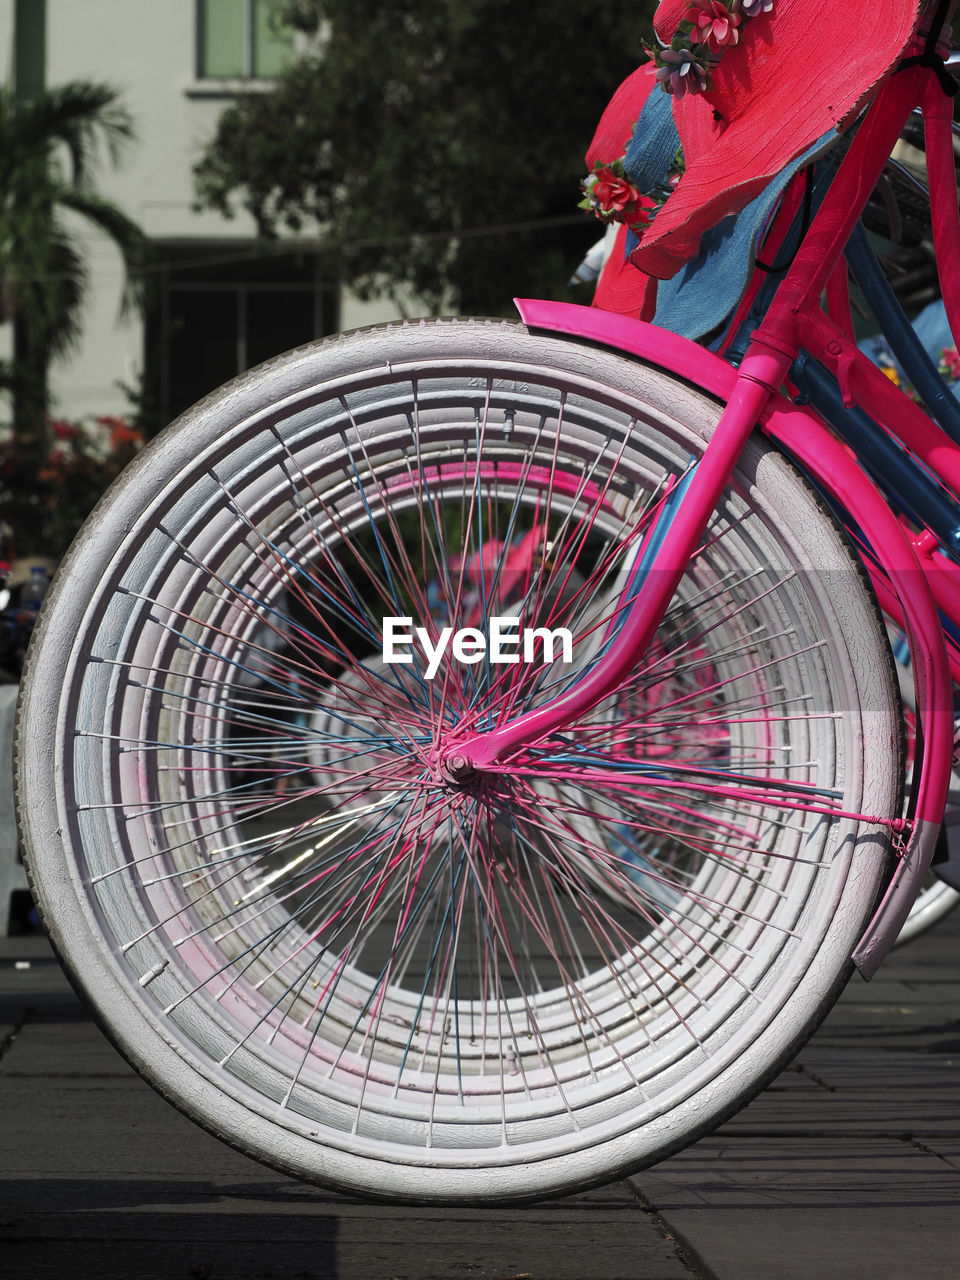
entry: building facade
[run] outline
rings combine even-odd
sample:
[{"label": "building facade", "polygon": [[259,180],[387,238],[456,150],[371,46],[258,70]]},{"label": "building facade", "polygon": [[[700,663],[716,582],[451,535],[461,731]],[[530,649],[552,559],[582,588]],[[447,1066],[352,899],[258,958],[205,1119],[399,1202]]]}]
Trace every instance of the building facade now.
[{"label": "building facade", "polygon": [[[119,168],[102,167],[97,189],[138,222],[153,244],[148,308],[144,317],[118,318],[123,268],[115,249],[92,229],[77,226],[90,269],[91,287],[79,349],[52,368],[53,409],[68,419],[131,411],[128,389],[146,389],[155,412],[169,418],[236,373],[310,338],[397,315],[389,303],[362,304],[340,286],[331,257],[316,253],[316,241],[286,239],[267,254],[256,242],[252,221],[243,214],[231,221],[193,209],[192,167],[213,134],[221,111],[241,94],[270,92],[271,80],[298,51],[297,37],[270,24],[265,0],[0,0],[0,68],[9,82],[19,61],[20,77],[52,86],[71,80],[105,81],[118,89],[136,124],[137,138]],[[0,356],[10,356],[8,325],[0,327]]]}]

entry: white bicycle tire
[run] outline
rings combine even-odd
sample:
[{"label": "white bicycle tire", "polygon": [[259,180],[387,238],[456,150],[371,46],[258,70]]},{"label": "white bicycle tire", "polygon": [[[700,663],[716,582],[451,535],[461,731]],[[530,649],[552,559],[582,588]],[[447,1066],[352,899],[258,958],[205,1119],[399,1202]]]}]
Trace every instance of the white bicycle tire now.
[{"label": "white bicycle tire", "polygon": [[[51,591],[29,661],[19,720],[18,802],[28,869],[44,920],[65,963],[115,1042],[147,1080],[200,1124],[271,1166],[321,1184],[383,1198],[439,1202],[518,1201],[592,1185],[657,1161],[709,1131],[763,1086],[822,1018],[851,971],[849,957],[890,871],[886,821],[898,814],[901,768],[896,690],[878,614],[843,538],[788,461],[758,440],[750,444],[713,526],[721,567],[780,576],[762,606],[770,664],[717,647],[711,670],[764,685],[767,664],[792,685],[784,694],[789,737],[770,751],[795,753],[789,777],[809,788],[790,832],[737,800],[756,848],[738,869],[714,856],[692,882],[686,915],[649,919],[625,955],[647,945],[684,969],[644,994],[644,965],[634,965],[637,1010],[626,999],[625,968],[614,958],[581,982],[519,995],[534,1011],[536,1053],[511,1034],[490,1035],[480,1067],[459,1055],[452,1077],[444,1029],[409,1083],[394,1044],[363,1066],[362,1052],[343,1079],[333,1080],[350,1038],[315,1067],[310,1053],[326,1034],[273,1028],[280,1043],[251,1029],[266,1003],[218,938],[189,876],[209,877],[222,832],[211,799],[195,794],[188,761],[229,752],[222,729],[203,746],[203,717],[173,704],[208,676],[204,647],[227,689],[232,655],[248,649],[258,603],[243,603],[261,551],[275,536],[303,556],[306,534],[291,532],[298,509],[323,493],[309,520],[349,508],[342,441],[378,502],[377,469],[403,459],[415,417],[418,450],[456,458],[470,452],[478,420],[502,456],[568,457],[595,466],[620,496],[604,506],[604,520],[627,529],[631,486],[653,485],[700,451],[720,411],[709,398],[652,367],[500,322],[442,321],[360,332],[293,352],[253,371],[197,406],[152,444],[117,483],[80,534]],[[593,1008],[595,1043],[560,1016],[573,988]],[[160,667],[168,620],[177,609],[191,613],[178,644],[190,650]],[[176,724],[181,709],[193,738],[163,746],[158,723]],[[294,929],[273,889],[263,889],[264,918]],[[190,874],[176,863],[174,823],[191,833]],[[745,759],[759,739],[731,720],[724,730]],[[358,966],[344,1002],[379,990]],[[472,1009],[516,1011],[506,987],[492,1004],[470,997]],[[385,987],[383,999],[395,1016],[412,997]],[[236,528],[262,517],[248,546]],[[825,805],[872,820],[822,815]],[[388,531],[389,501],[374,513]],[[216,889],[225,909],[234,888]],[[424,1094],[431,1075],[443,1088]]]}]

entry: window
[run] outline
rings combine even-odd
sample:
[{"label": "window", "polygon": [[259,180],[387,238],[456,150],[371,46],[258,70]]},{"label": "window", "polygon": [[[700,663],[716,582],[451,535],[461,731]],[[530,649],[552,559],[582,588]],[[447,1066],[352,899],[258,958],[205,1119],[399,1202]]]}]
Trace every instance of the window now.
[{"label": "window", "polygon": [[17,0],[14,21],[14,79],[17,100],[28,102],[43,94],[45,86],[46,54],[46,11],[45,6],[23,0]]},{"label": "window", "polygon": [[294,34],[292,29],[279,23],[268,0],[198,0],[197,76],[201,79],[267,79],[276,77],[291,63],[294,53]]},{"label": "window", "polygon": [[184,245],[175,241],[157,244],[158,257],[169,263],[159,274],[147,311],[145,330],[145,390],[160,421],[169,420],[225,381],[272,356],[338,329],[338,287],[322,275],[320,260],[308,251],[293,248],[264,257],[258,256],[256,246],[235,242]]}]

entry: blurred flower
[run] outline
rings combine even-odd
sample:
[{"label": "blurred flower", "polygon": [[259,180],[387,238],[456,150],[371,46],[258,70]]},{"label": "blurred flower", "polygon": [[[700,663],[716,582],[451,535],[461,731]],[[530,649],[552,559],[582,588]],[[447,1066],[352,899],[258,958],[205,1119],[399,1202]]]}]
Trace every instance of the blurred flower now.
[{"label": "blurred flower", "polygon": [[103,416],[91,422],[74,422],[58,419],[49,419],[51,446],[40,462],[17,451],[13,438],[0,439],[0,545],[16,547],[22,553],[61,556],[104,491],[144,443],[142,434],[119,417]]},{"label": "blurred flower", "polygon": [[98,416],[95,423],[110,430],[109,445],[111,454],[126,446],[131,445],[139,449],[145,442],[142,432],[132,427],[124,420],[115,416]]},{"label": "blurred flower", "polygon": [[73,438],[76,434],[77,429],[75,425],[65,421],[50,419],[50,429],[57,440],[68,440]]}]

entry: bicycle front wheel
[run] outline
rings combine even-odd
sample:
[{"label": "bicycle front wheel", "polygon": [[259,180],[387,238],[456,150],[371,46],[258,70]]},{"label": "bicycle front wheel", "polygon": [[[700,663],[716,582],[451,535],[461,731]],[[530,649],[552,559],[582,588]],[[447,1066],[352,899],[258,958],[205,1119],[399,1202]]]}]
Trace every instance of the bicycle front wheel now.
[{"label": "bicycle front wheel", "polygon": [[480,778],[451,774],[447,755],[458,734],[487,730],[563,691],[596,661],[621,622],[640,548],[671,486],[698,458],[720,410],[709,398],[652,367],[497,322],[441,321],[362,332],[294,352],[246,375],[191,411],[144,452],[92,516],[52,588],[29,663],[19,722],[19,804],[30,874],[54,944],[124,1053],[157,1088],[207,1128],[272,1166],[326,1185],[381,1197],[435,1202],[520,1200],[594,1184],[654,1162],[708,1131],[755,1092],[800,1044],[850,973],[850,954],[889,871],[889,823],[899,815],[899,714],[885,635],[846,542],[788,461],[758,440],[749,445],[645,659],[624,686],[574,723]]}]

